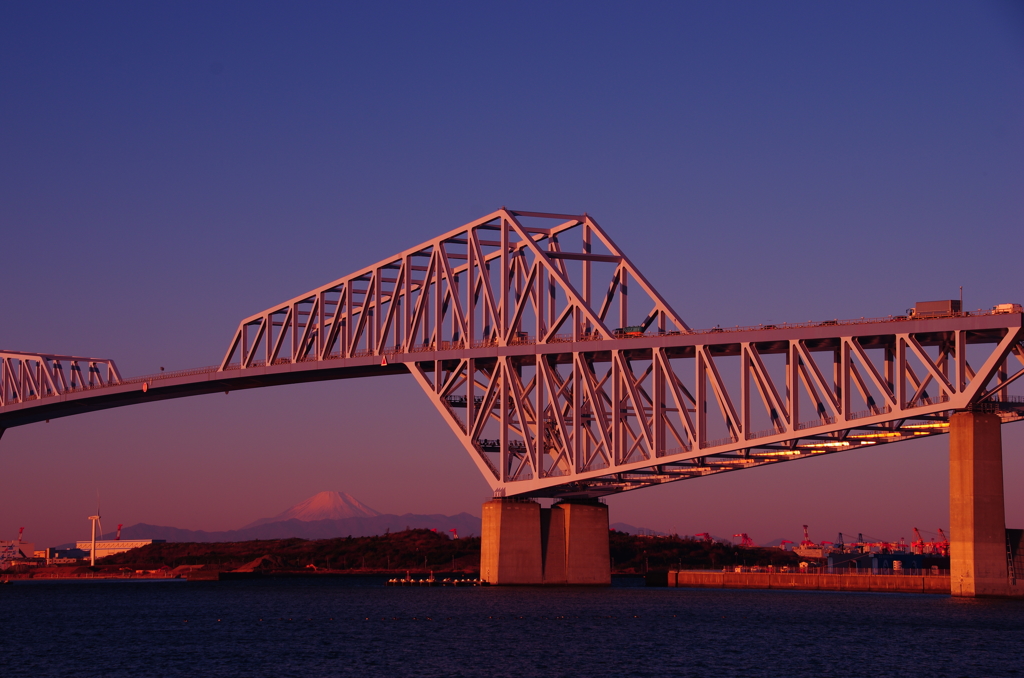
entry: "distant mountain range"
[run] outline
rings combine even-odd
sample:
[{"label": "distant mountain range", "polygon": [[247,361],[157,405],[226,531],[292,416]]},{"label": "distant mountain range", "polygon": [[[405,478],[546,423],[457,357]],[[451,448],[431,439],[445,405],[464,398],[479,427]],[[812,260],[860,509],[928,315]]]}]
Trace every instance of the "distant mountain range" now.
[{"label": "distant mountain range", "polygon": [[[423,528],[448,534],[453,528],[462,537],[481,535],[481,518],[463,512],[453,516],[438,514],[383,514],[364,504],[347,493],[323,491],[275,516],[256,520],[236,530],[216,531],[193,530],[140,523],[122,528],[121,539],[158,539],[170,542],[233,542],[289,538],[320,539],[373,536],[391,532]],[[634,535],[667,536],[664,532],[619,522],[610,524],[611,529]],[[102,539],[114,539],[115,533],[104,534]],[[728,541],[716,536],[716,541]],[[768,545],[777,545],[778,540]]]},{"label": "distant mountain range", "polygon": [[641,527],[636,527],[626,523],[619,522],[610,524],[610,529],[626,533],[632,535],[667,536],[667,533]]},{"label": "distant mountain range", "polygon": [[[481,518],[463,512],[453,516],[437,514],[381,514],[345,493],[335,492],[321,492],[276,516],[255,521],[239,529],[223,531],[192,530],[141,523],[122,528],[121,539],[160,539],[170,542],[226,542],[290,538],[319,539],[368,536],[419,528],[431,529],[445,533],[455,529],[460,537],[476,536],[481,533]],[[115,533],[104,534],[104,539],[114,539]]]}]

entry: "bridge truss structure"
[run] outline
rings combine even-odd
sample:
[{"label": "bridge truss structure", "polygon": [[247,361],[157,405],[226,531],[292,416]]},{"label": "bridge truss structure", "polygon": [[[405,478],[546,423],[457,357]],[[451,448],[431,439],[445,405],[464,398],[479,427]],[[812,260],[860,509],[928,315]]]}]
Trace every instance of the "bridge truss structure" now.
[{"label": "bridge truss structure", "polygon": [[26,353],[0,350],[0,407],[36,398],[54,396],[78,390],[121,384],[121,376],[112,360],[86,358],[74,356]]},{"label": "bridge truss structure", "polygon": [[[50,418],[146,401],[304,381],[411,373],[498,496],[549,497],[596,497],[684,479],[943,434],[953,411],[979,408],[997,412],[1005,422],[1024,419],[1024,399],[1010,394],[1024,372],[1022,313],[977,312],[927,318],[907,316],[696,331],[689,328],[591,216],[535,213],[502,209],[406,251],[240,321],[219,366],[124,380],[111,361],[4,352],[0,389],[0,429]],[[72,378],[60,377],[68,364]]]}]

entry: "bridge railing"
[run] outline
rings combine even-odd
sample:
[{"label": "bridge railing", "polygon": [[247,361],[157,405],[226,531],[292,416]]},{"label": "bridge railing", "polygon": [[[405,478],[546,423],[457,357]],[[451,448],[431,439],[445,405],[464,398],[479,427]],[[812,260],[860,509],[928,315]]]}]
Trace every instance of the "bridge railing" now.
[{"label": "bridge railing", "polygon": [[872,409],[863,410],[852,412],[848,415],[848,419],[852,420],[875,416],[882,414],[889,414],[892,410],[890,405],[886,404],[881,407],[876,407]]},{"label": "bridge railing", "polygon": [[[785,322],[774,324],[764,324],[743,326],[723,327],[718,326],[708,329],[694,329],[691,333],[698,334],[729,333],[768,330],[784,330],[804,328],[886,323],[891,322],[906,322],[915,319],[904,315],[890,315],[878,317],[864,317],[852,319],[839,319],[820,321],[809,321],[801,323]],[[953,313],[945,316],[928,316],[927,320],[950,318],[979,317],[1005,314],[1005,311],[978,309],[978,310]],[[677,332],[665,332],[666,335],[680,334]]]},{"label": "bridge railing", "polygon": [[[907,322],[908,316],[889,316],[786,323],[696,329],[686,334],[702,334],[707,335],[772,330],[787,330],[805,328]],[[352,351],[348,358],[356,358],[497,347],[499,343],[496,338],[468,342],[462,340],[420,343],[405,347],[388,346],[382,349],[366,348]],[[541,343],[572,343],[605,341],[605,337],[593,332],[575,338],[570,334],[557,334],[540,341],[536,336],[521,333],[508,341],[508,345],[535,345]],[[295,360],[288,358],[275,358],[273,365],[344,359],[344,355],[332,354],[319,358],[314,355],[307,355]],[[954,313],[943,317],[976,317],[998,315],[1002,313],[992,310]],[[661,336],[680,336],[680,331],[655,331],[640,336],[622,335],[617,338],[649,338]],[[849,418],[860,418],[888,412],[887,406],[879,408],[877,412],[867,411],[851,414]],[[169,374],[181,376],[208,372],[210,368],[199,368],[195,370],[185,370]],[[130,383],[165,377],[157,374],[125,380]],[[247,369],[266,366],[266,360],[253,359]],[[219,369],[227,370],[241,369],[239,362],[232,362]],[[935,399],[919,398],[915,405],[931,405]],[[807,426],[820,425],[815,422],[807,422]]]},{"label": "bridge railing", "polygon": [[[218,365],[148,374],[104,383],[69,385],[58,393],[35,393],[23,396],[22,401],[40,400],[60,395],[85,392],[115,387],[121,384],[134,384],[242,369],[237,362],[222,367]],[[880,317],[795,323],[768,324],[692,330],[692,334],[713,334],[768,330],[783,330],[799,328],[906,322],[908,316],[885,316]],[[352,358],[409,353],[418,353],[495,347],[499,343],[494,339],[479,341],[447,341],[418,344],[406,349],[390,347],[382,351],[371,348],[353,352]],[[998,410],[1008,404],[1024,404],[1024,396],[1007,396],[1003,398],[991,398],[974,407]],[[595,332],[575,339],[570,334],[558,334],[549,338],[547,342],[566,343],[577,341],[601,341],[605,338]],[[893,409],[887,404],[871,409],[850,413],[847,418],[853,420],[890,413]],[[797,424],[795,429],[802,430],[834,423],[834,417],[827,417]],[[952,314],[947,317],[974,317],[998,315],[1004,312],[992,310],[979,310]],[[911,406],[928,406],[950,401],[945,393],[937,397],[917,399]],[[533,345],[539,343],[535,336],[523,334],[512,339],[510,345]],[[767,429],[747,435],[748,440],[777,435],[777,429]],[[306,355],[297,362],[316,362],[322,359],[314,355]],[[287,357],[273,360],[273,366],[292,363]],[[253,360],[249,367],[265,367],[265,360]],[[679,335],[679,332],[664,332],[645,336],[662,336]],[[341,355],[329,355],[322,360],[343,359]]]},{"label": "bridge railing", "polygon": [[158,380],[168,379],[191,376],[215,372],[219,370],[219,366],[208,366],[204,367],[173,371],[164,371],[147,375],[140,376],[122,380],[122,383],[129,384],[150,382]]}]

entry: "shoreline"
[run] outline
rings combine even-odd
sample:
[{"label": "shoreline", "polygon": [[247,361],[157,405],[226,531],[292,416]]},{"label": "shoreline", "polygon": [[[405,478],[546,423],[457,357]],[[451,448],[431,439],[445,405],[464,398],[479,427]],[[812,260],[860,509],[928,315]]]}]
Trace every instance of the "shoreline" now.
[{"label": "shoreline", "polygon": [[700,588],[833,591],[914,593],[951,595],[950,575],[853,574],[722,572],[669,570],[664,584],[647,584],[666,586],[670,588]]}]

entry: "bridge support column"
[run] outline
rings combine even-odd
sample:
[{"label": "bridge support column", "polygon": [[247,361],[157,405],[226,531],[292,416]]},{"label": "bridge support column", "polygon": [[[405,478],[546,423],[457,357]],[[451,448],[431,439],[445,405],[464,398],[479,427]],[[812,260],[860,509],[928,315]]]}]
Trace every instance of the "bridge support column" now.
[{"label": "bridge support column", "polygon": [[609,519],[607,506],[599,503],[562,503],[551,508],[552,512],[559,511],[563,513],[564,527],[566,583],[578,585],[611,585],[609,534]]},{"label": "bridge support column", "polygon": [[974,597],[1024,595],[1024,587],[1011,584],[1007,556],[1001,440],[1001,420],[996,414],[976,412],[957,412],[950,418],[950,529],[951,591],[953,596]]},{"label": "bridge support column", "polygon": [[481,578],[495,585],[610,585],[609,527],[607,506],[597,503],[561,503],[544,510],[536,502],[508,499],[496,499],[483,504],[481,567]]},{"label": "bridge support column", "polygon": [[482,513],[481,554],[481,579],[492,584],[503,585],[542,584],[541,532],[540,507],[536,502],[495,499],[484,503]]}]

